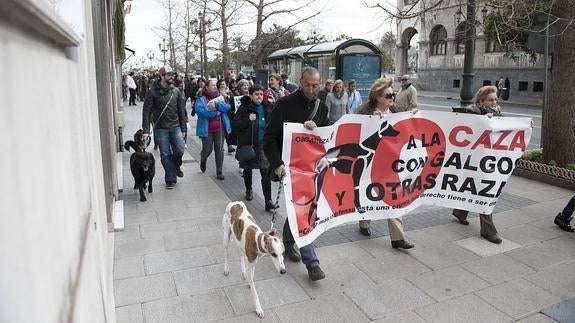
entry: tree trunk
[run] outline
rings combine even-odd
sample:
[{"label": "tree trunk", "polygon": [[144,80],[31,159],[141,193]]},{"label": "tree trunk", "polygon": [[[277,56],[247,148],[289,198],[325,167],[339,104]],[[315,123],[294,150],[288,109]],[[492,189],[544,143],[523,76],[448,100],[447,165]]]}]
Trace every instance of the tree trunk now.
[{"label": "tree trunk", "polygon": [[222,30],[222,65],[225,72],[229,67],[229,51],[227,23],[228,23],[228,17],[226,17],[226,11],[227,1],[223,0],[221,3],[221,9],[220,14]]},{"label": "tree trunk", "polygon": [[565,31],[566,26],[575,18],[575,7],[567,0],[557,0],[552,14],[567,20],[562,20],[558,23],[557,32],[563,31],[555,40],[549,99],[548,106],[543,108],[545,116],[542,128],[543,136],[543,155],[546,162],[553,160],[557,162],[559,166],[564,166],[569,163],[575,163],[575,78],[573,74],[575,62],[575,25],[571,24]]}]

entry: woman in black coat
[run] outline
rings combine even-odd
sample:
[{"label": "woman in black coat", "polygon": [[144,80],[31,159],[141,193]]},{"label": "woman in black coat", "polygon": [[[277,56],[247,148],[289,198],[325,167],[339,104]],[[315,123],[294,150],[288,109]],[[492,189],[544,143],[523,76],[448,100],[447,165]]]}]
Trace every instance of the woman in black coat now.
[{"label": "woman in black coat", "polygon": [[237,137],[237,143],[238,151],[242,146],[251,145],[256,153],[256,157],[250,160],[244,162],[240,162],[240,168],[243,168],[243,177],[246,190],[246,200],[253,200],[252,179],[252,169],[260,169],[262,188],[265,200],[265,208],[267,212],[278,207],[271,199],[271,182],[267,175],[269,164],[263,152],[263,135],[273,107],[268,101],[264,102],[263,97],[264,89],[259,85],[255,85],[250,87],[248,91],[249,96],[245,96],[241,99],[241,103],[232,121],[232,129]]}]

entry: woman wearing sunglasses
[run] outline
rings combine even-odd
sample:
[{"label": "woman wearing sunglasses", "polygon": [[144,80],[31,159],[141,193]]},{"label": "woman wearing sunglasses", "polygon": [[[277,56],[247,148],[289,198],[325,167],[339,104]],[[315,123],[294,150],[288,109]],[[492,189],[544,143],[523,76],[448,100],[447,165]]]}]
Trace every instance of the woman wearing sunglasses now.
[{"label": "woman wearing sunglasses", "polygon": [[[392,113],[396,112],[394,105],[395,94],[393,90],[393,80],[390,78],[380,78],[371,87],[368,97],[368,101],[364,103],[357,109],[356,114],[373,115],[377,115],[381,117],[386,114]],[[388,219],[388,225],[391,242],[393,248],[409,249],[414,247],[414,245],[406,241],[405,238],[401,217],[397,218]],[[360,233],[365,236],[371,236],[370,225],[371,220],[360,220],[359,223]],[[417,109],[411,110],[414,114],[417,110]]]}]

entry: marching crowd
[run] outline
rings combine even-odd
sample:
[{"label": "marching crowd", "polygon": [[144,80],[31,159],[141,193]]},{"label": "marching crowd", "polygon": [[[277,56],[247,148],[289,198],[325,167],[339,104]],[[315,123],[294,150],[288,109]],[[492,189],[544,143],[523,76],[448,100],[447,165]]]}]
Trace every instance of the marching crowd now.
[{"label": "marching crowd", "polygon": [[[402,75],[400,90],[396,93],[393,88],[393,78],[383,78],[375,80],[364,103],[353,79],[346,84],[341,80],[325,80],[320,90],[320,73],[314,68],[306,68],[302,73],[298,84],[289,81],[287,75],[270,74],[267,89],[240,75],[236,78],[219,79],[183,78],[168,67],[162,67],[154,77],[125,75],[125,83],[130,95],[129,105],[136,105],[136,97],[143,101],[142,126],[145,138],[153,131],[154,141],[159,147],[167,189],[175,188],[178,177],[184,177],[181,167],[185,144],[188,118],[185,106],[186,101],[191,99],[192,107],[191,116],[197,116],[196,134],[202,141],[200,169],[204,174],[210,156],[213,151],[217,180],[224,180],[223,163],[226,142],[228,154],[234,153],[241,169],[245,187],[245,200],[253,200],[253,170],[259,170],[266,211],[272,211],[278,208],[271,196],[271,181],[278,181],[286,174],[282,158],[283,126],[285,122],[301,123],[309,130],[332,124],[346,114],[382,115],[407,111],[417,114],[417,92],[409,75]],[[311,281],[323,279],[325,275],[321,268],[313,243],[297,249],[287,219],[284,224],[283,235],[286,257],[295,262],[302,261],[306,266]],[[494,86],[483,86],[476,93],[473,104],[464,111],[470,113],[484,115],[490,117],[502,114],[497,102],[501,90]],[[388,220],[392,248],[409,249],[415,246],[406,240],[401,217]],[[498,234],[491,214],[480,214],[480,235],[488,241],[497,244],[503,242]],[[570,224],[575,207],[574,196],[562,212],[555,217],[555,224],[565,231],[574,232]],[[461,225],[468,225],[467,211],[454,209],[452,214]],[[370,221],[359,221],[359,230],[362,235],[371,236]],[[311,201],[310,212],[318,205]]]}]

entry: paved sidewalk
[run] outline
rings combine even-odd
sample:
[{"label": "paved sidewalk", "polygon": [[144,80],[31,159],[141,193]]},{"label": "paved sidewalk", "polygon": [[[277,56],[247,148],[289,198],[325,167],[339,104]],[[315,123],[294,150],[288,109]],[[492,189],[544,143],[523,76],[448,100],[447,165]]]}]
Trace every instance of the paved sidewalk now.
[{"label": "paved sidewalk", "polygon": [[[287,262],[287,275],[279,275],[268,258],[261,259],[254,276],[266,318],[259,320],[255,314],[248,286],[242,279],[237,252],[231,247],[230,276],[223,276],[221,218],[229,200],[242,198],[243,186],[233,160],[226,154],[225,181],[216,181],[211,157],[206,174],[200,173],[196,158],[200,142],[190,133],[183,169],[184,174],[173,191],[166,190],[163,179],[164,173],[156,150],[157,169],[153,193],[147,194],[149,202],[139,202],[129,170],[129,153],[124,153],[124,175],[125,231],[115,233],[114,283],[118,322],[204,322],[208,321],[239,322],[381,322],[554,322],[551,317],[567,323],[575,317],[575,235],[559,230],[553,223],[553,217],[575,192],[513,176],[505,189],[505,201],[493,216],[504,242],[500,245],[494,245],[479,238],[478,217],[472,217],[468,227],[453,222],[447,209],[436,207],[405,216],[407,238],[417,246],[405,252],[392,249],[384,228],[386,221],[376,221],[377,238],[365,239],[353,224],[329,231],[319,239],[317,252],[327,279],[313,283],[309,281],[304,265]],[[140,126],[141,105],[125,109],[125,140]],[[248,205],[262,227],[269,226],[269,213],[264,212],[261,193]],[[254,190],[258,189],[259,180],[254,176]]]}]

